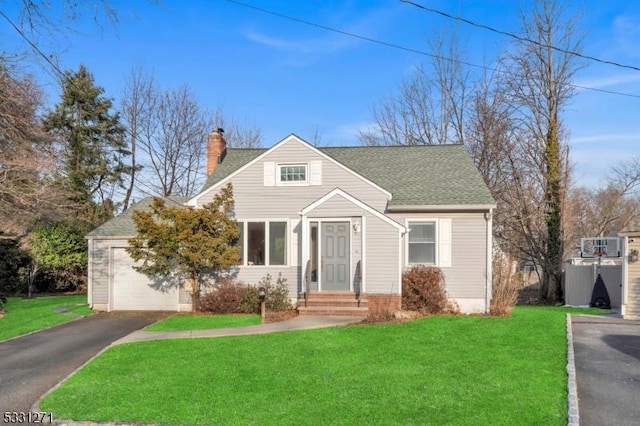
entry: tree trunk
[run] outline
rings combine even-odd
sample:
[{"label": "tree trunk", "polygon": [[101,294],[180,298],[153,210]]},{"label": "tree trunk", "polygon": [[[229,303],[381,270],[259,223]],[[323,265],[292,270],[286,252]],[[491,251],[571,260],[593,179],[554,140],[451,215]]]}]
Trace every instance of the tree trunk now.
[{"label": "tree trunk", "polygon": [[191,294],[192,308],[192,312],[196,313],[199,309],[200,301],[200,285],[197,274],[192,274],[189,279],[191,282]]}]

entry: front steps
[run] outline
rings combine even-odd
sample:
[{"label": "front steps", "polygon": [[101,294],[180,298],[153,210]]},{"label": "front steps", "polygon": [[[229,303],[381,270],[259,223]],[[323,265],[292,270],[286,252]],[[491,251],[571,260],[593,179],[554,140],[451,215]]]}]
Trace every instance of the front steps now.
[{"label": "front steps", "polygon": [[361,295],[360,299],[356,298],[356,294],[349,292],[311,292],[307,294],[306,304],[304,294],[299,294],[298,309],[299,315],[304,316],[356,316],[367,317],[368,311],[366,296]]}]

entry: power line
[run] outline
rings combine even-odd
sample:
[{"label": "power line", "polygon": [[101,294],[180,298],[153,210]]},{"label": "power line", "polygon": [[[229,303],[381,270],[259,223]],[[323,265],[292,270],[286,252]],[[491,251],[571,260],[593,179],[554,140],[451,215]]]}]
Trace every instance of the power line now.
[{"label": "power line", "polygon": [[[488,71],[501,73],[521,78],[523,77],[507,71],[471,63],[434,54],[420,50],[392,43],[379,40],[342,30],[309,21],[249,4],[236,0],[225,0],[228,2],[263,13],[271,15],[328,31],[388,47],[433,58],[461,64]],[[573,84],[569,84],[574,88],[621,96],[636,98],[640,99],[640,95],[594,88]]]},{"label": "power line", "polygon": [[483,29],[513,38],[517,40],[533,44],[540,47],[549,48],[558,52],[605,64],[623,68],[631,69],[636,71],[640,71],[640,67],[633,66],[611,61],[601,59],[593,56],[585,55],[575,51],[563,49],[555,46],[546,44],[509,32],[497,29],[487,25],[475,22],[459,16],[455,16],[442,11],[419,4],[409,0],[400,0],[401,2],[421,9],[425,11],[433,13]]},{"label": "power line", "polygon": [[31,41],[24,33],[4,12],[0,10],[0,16],[2,16],[27,43],[57,72],[64,77],[65,75],[59,68],[50,58],[50,57],[43,53],[34,42]]},{"label": "power line", "polygon": [[[73,86],[77,89],[79,89],[74,80],[73,80],[64,72],[33,42],[26,35],[5,13],[0,10],[0,14],[15,30],[52,68],[65,82]],[[135,189],[149,196],[157,196],[146,191],[138,187]],[[126,134],[132,138],[133,136],[129,128],[123,126]],[[154,189],[147,187],[147,189]],[[10,75],[9,77],[13,79]]]}]

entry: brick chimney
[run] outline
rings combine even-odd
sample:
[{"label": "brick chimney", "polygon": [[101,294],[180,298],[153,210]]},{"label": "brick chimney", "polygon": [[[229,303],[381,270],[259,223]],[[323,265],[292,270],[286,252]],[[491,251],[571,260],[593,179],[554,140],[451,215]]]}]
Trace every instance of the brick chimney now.
[{"label": "brick chimney", "polygon": [[223,135],[224,131],[222,128],[216,128],[208,135],[207,156],[207,176],[210,176],[221,161],[226,153],[226,141]]}]

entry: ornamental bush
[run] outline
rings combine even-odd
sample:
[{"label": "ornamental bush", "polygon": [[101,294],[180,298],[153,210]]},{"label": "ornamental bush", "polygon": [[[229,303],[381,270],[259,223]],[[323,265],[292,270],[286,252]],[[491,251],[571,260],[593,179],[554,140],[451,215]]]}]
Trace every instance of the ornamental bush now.
[{"label": "ornamental bush", "polygon": [[445,285],[445,278],[440,268],[420,265],[411,268],[403,273],[402,282],[403,289],[402,296],[402,305],[405,310],[417,311],[424,314],[439,314],[448,312],[448,300]]},{"label": "ornamental bush", "polygon": [[243,313],[242,308],[246,286],[242,283],[229,278],[218,279],[212,291],[205,294],[200,297],[200,304],[199,308],[201,311],[219,314]]},{"label": "ornamental bush", "polygon": [[286,280],[280,273],[275,283],[273,283],[271,275],[269,273],[254,285],[246,285],[242,282],[236,281],[231,278],[225,278],[218,280],[212,291],[201,296],[200,305],[200,311],[218,314],[240,313],[251,314],[260,314],[260,309],[259,288],[264,287],[266,291],[265,305],[267,312],[279,312],[291,310],[293,309],[289,296]]}]

